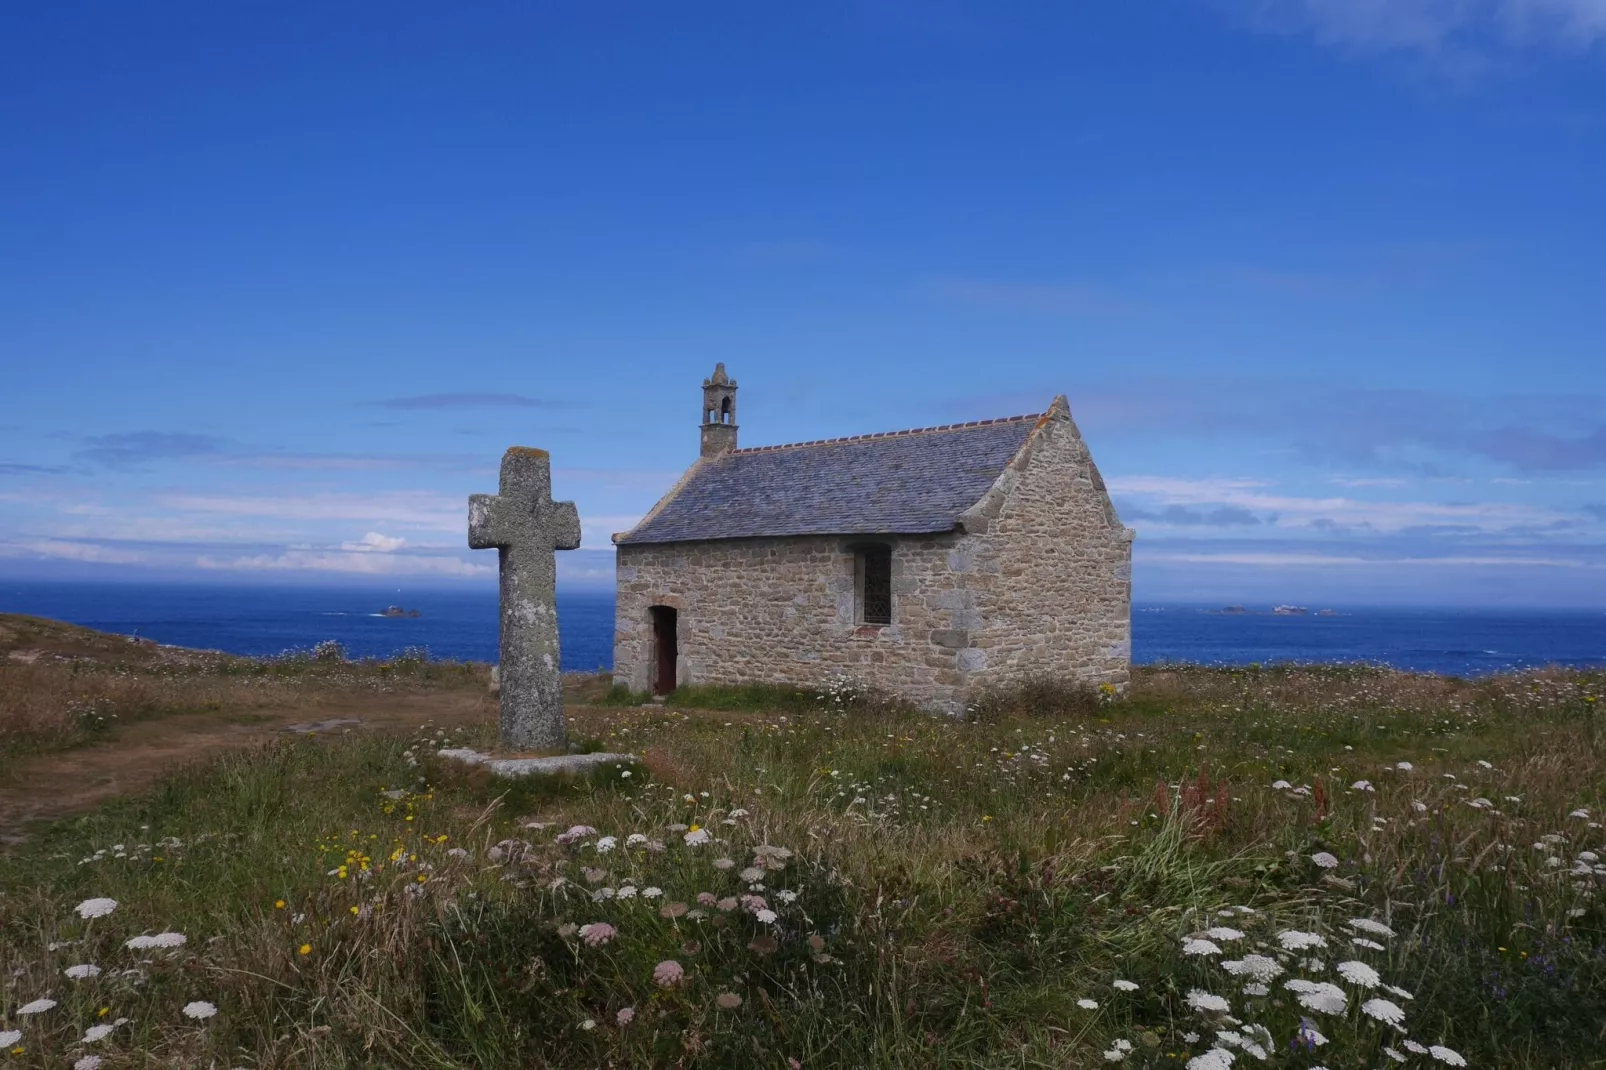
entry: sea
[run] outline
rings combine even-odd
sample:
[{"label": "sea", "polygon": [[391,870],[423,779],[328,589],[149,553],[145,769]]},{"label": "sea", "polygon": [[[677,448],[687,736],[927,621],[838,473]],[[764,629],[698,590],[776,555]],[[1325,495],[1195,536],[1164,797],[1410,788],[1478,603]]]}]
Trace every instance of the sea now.
[{"label": "sea", "polygon": [[[407,650],[422,650],[435,659],[494,661],[498,652],[497,596],[495,588],[392,590],[370,588],[0,581],[0,612],[32,614],[169,644],[261,657],[306,650],[325,640],[337,640],[354,657],[388,658]],[[1606,611],[1339,606],[1326,613],[1276,614],[1271,606],[1244,606],[1242,612],[1224,612],[1222,605],[1134,605],[1133,656],[1138,663],[1178,662],[1214,665],[1285,662],[1381,664],[1407,670],[1467,676],[1551,665],[1606,668]],[[593,671],[612,667],[613,607],[611,591],[560,590],[557,599],[564,670]],[[386,617],[390,605],[417,612],[417,616]]]}]

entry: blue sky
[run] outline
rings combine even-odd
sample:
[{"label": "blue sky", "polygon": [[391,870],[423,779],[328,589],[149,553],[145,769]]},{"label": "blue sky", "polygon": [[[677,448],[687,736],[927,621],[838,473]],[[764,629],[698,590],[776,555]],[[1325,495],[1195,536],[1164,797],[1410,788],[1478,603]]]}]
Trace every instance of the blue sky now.
[{"label": "blue sky", "polygon": [[1606,591],[1606,8],[1604,0],[1168,0],[1151,4],[864,0],[813,4],[40,4],[0,12],[0,576],[318,583],[490,583],[496,555],[465,549],[466,494],[494,490],[497,458],[512,443],[551,449],[557,493],[579,503],[586,546],[559,558],[566,585],[611,584],[610,532],[627,528],[695,457],[701,379],[721,360],[739,381],[742,444],[756,445],[1038,411],[1065,392],[1136,540],[1138,599],[1600,605]]}]

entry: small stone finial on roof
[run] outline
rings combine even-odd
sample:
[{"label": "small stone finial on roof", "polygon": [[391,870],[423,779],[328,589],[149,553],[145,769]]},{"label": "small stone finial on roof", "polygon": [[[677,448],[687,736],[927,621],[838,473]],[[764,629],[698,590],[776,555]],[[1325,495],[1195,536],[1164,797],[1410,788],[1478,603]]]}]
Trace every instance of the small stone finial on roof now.
[{"label": "small stone finial on roof", "polygon": [[723,362],[717,362],[713,375],[704,381],[704,387],[725,386],[735,387],[737,384],[729,378]]}]

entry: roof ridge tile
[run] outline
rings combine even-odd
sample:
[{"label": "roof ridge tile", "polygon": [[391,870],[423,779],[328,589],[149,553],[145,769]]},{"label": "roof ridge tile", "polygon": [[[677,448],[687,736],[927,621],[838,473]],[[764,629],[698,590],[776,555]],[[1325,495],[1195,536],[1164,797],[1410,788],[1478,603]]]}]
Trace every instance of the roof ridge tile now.
[{"label": "roof ridge tile", "polygon": [[882,439],[926,433],[952,431],[968,428],[1030,420],[1039,420],[1043,413],[1031,413],[1019,415],[916,428],[779,444],[750,447],[729,451],[725,456],[771,452],[796,448]]}]

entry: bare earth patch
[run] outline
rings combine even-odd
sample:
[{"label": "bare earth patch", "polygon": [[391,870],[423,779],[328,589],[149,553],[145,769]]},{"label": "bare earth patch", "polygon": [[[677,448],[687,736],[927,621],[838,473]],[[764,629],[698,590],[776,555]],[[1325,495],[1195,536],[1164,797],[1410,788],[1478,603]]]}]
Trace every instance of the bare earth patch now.
[{"label": "bare earth patch", "polygon": [[22,760],[0,791],[0,845],[21,842],[28,826],[89,810],[115,797],[141,793],[184,766],[229,750],[249,747],[287,734],[292,726],[316,721],[349,719],[358,723],[333,729],[337,732],[410,731],[427,722],[445,726],[494,723],[495,709],[480,692],[412,694],[359,694],[328,696],[314,710],[304,706],[174,715],[123,726],[103,741]]}]

